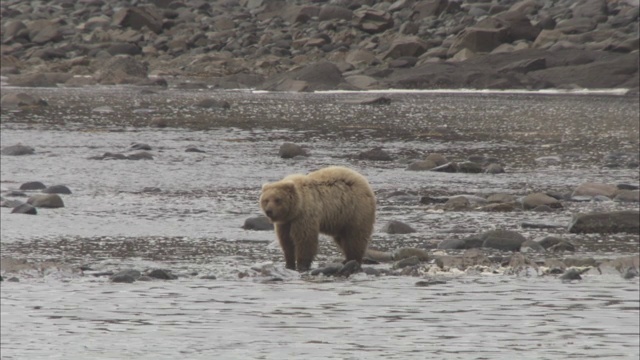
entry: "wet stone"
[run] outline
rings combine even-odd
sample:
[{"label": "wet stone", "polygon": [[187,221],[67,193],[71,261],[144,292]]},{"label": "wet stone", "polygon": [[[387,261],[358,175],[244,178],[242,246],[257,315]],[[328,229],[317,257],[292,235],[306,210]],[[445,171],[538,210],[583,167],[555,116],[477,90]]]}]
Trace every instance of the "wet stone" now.
[{"label": "wet stone", "polygon": [[54,185],[46,188],[42,190],[43,193],[54,194],[70,194],[72,193],[70,189],[67,186],[63,185]]},{"label": "wet stone", "polygon": [[393,264],[393,268],[396,269],[401,269],[407,267],[418,265],[421,261],[420,260],[417,256],[413,256],[406,258],[396,262]]},{"label": "wet stone", "polygon": [[264,216],[257,216],[246,219],[242,228],[246,230],[266,231],[274,229],[274,226],[270,221],[268,217]]},{"label": "wet stone", "polygon": [[286,142],[281,145],[279,149],[279,156],[284,159],[289,159],[294,158],[298,156],[308,156],[307,151],[300,146],[296,144]]},{"label": "wet stone", "polygon": [[153,160],[153,155],[145,151],[141,151],[127,156],[126,155],[126,159],[131,160]]},{"label": "wet stone", "polygon": [[111,280],[112,282],[121,283],[132,283],[138,279],[141,275],[139,271],[131,269],[127,269],[129,270],[123,270],[111,276]]},{"label": "wet stone", "polygon": [[27,199],[27,203],[35,207],[42,208],[60,208],[64,207],[64,203],[62,199],[59,195],[55,194],[35,194]]},{"label": "wet stone", "polygon": [[579,270],[571,268],[567,270],[560,276],[560,280],[567,281],[578,280],[582,280],[581,274]]},{"label": "wet stone", "polygon": [[499,250],[508,251],[519,251],[521,246],[527,239],[523,236],[515,231],[507,230],[492,230],[481,234],[481,238],[483,239],[482,247],[487,248],[491,248]]},{"label": "wet stone", "polygon": [[1,154],[4,155],[15,156],[30,155],[35,153],[35,152],[34,148],[20,144],[16,144],[16,145],[7,146],[2,148],[1,150]]},{"label": "wet stone", "polygon": [[466,161],[468,162],[463,162],[458,164],[458,172],[465,173],[480,173],[482,172],[482,168],[480,164],[474,162]]},{"label": "wet stone", "polygon": [[11,213],[21,214],[25,214],[36,215],[37,211],[35,207],[31,205],[26,203],[22,203],[12,209]]},{"label": "wet stone", "polygon": [[436,280],[431,279],[427,280],[422,280],[415,283],[415,286],[420,287],[426,287],[435,285],[439,285],[446,284],[446,281],[442,280]]},{"label": "wet stone", "polygon": [[343,264],[341,263],[334,263],[326,265],[324,267],[320,267],[315,269],[310,272],[310,275],[316,276],[318,275],[331,276],[335,275],[343,268]]},{"label": "wet stone", "polygon": [[353,274],[357,272],[361,271],[361,266],[358,262],[354,260],[351,260],[346,263],[342,267],[336,274],[336,276],[348,277]]},{"label": "wet stone", "polygon": [[46,189],[46,184],[45,186],[42,182],[36,181],[30,181],[32,182],[28,182],[21,184],[20,189],[21,190],[39,190]]},{"label": "wet stone", "polygon": [[584,214],[577,214],[573,216],[569,226],[569,232],[574,233],[615,233],[624,232],[637,234],[640,230],[640,212],[636,210],[623,210],[625,211],[601,212],[596,212]]},{"label": "wet stone", "polygon": [[377,147],[370,150],[362,152],[358,155],[358,159],[362,160],[381,161],[392,161],[393,159],[389,154],[380,147]]},{"label": "wet stone", "polygon": [[150,150],[152,149],[150,145],[143,143],[135,143],[130,146],[130,150]]},{"label": "wet stone", "polygon": [[162,269],[155,269],[146,274],[148,277],[157,279],[168,280],[172,280],[177,279],[177,276],[173,275],[170,271]]},{"label": "wet stone", "polygon": [[387,233],[390,234],[407,234],[416,232],[416,230],[409,225],[397,220],[390,220],[382,229],[382,231]]},{"label": "wet stone", "polygon": [[187,152],[204,153],[205,153],[205,151],[195,147],[189,147],[184,151]]}]

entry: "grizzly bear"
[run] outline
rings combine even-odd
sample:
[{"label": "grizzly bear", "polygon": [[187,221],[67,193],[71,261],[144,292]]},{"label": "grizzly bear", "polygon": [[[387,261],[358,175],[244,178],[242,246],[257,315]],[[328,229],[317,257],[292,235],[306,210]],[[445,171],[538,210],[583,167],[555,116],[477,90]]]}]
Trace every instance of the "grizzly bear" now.
[{"label": "grizzly bear", "polygon": [[360,174],[345,167],[331,166],[304,175],[298,174],[290,175],[279,181],[263,185],[260,200],[261,209],[275,226],[275,231],[284,254],[287,268],[302,271],[308,270],[318,250],[318,238],[320,233],[332,236],[335,242],[341,249],[347,261],[354,260],[361,263],[373,231],[376,203],[375,196],[367,180]]}]

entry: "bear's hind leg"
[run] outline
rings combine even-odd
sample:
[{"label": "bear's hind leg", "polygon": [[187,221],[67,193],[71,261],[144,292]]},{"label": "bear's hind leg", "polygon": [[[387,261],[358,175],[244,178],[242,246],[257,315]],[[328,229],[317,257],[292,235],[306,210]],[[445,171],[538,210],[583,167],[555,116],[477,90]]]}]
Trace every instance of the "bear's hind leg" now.
[{"label": "bear's hind leg", "polygon": [[275,224],[275,229],[279,242],[284,254],[286,264],[286,268],[290,269],[295,270],[295,260],[296,258],[294,241],[293,240],[290,233],[291,225],[289,224]]},{"label": "bear's hind leg", "polygon": [[334,239],[341,249],[345,257],[345,263],[351,260],[355,260],[361,264],[367,248],[368,246],[368,239],[361,234],[345,233],[334,236]]},{"label": "bear's hind leg", "polygon": [[290,233],[294,243],[295,253],[295,258],[298,271],[305,271],[309,270],[317,252],[318,248],[318,241],[319,231],[308,224],[303,223],[303,224],[296,226],[297,225],[292,225]]}]

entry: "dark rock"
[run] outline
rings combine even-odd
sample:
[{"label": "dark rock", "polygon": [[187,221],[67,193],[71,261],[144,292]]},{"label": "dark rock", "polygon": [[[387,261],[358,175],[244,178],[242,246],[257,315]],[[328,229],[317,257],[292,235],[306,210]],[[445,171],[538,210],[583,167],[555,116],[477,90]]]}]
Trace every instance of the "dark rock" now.
[{"label": "dark rock", "polygon": [[19,189],[22,190],[42,190],[48,188],[42,182],[36,181],[32,181],[30,182],[22,183]]},{"label": "dark rock", "polygon": [[391,99],[387,97],[381,96],[377,97],[373,97],[367,98],[362,99],[350,100],[345,101],[345,103],[361,105],[387,105],[391,103]]},{"label": "dark rock", "polygon": [[447,239],[440,242],[437,247],[438,249],[453,250],[466,249],[466,244],[465,240],[461,239]]},{"label": "dark rock", "polygon": [[266,216],[257,216],[246,219],[242,228],[246,230],[251,230],[262,231],[273,230],[274,226],[269,220]]},{"label": "dark rock", "polygon": [[138,55],[142,53],[140,47],[135,44],[129,43],[112,43],[106,50],[109,54],[114,55],[118,55],[122,54],[134,56],[134,55]]},{"label": "dark rock", "polygon": [[362,152],[358,155],[358,159],[362,160],[381,161],[392,161],[393,159],[389,154],[380,147],[377,147],[370,150]]},{"label": "dark rock", "polygon": [[131,28],[137,30],[141,30],[144,26],[156,33],[162,32],[163,28],[163,19],[161,13],[154,7],[130,7],[126,8],[122,8],[113,15],[112,21],[114,25],[118,26]]},{"label": "dark rock", "polygon": [[527,239],[523,236],[515,231],[507,230],[491,230],[484,233],[480,234],[480,238],[483,239],[482,247],[487,248],[491,248],[500,250],[505,251],[519,251],[522,245]]},{"label": "dark rock", "polygon": [[22,203],[12,209],[11,213],[24,214],[36,215],[38,213],[37,212],[36,208],[31,205],[26,203]]},{"label": "dark rock", "polygon": [[574,233],[612,233],[625,232],[638,234],[640,231],[640,212],[636,210],[622,210],[624,211],[601,212],[597,212],[582,214],[577,214],[573,216],[569,226],[569,232]]},{"label": "dark rock", "polygon": [[581,280],[582,280],[581,274],[579,270],[571,268],[567,270],[566,269],[565,273],[560,276],[560,279],[564,281]]},{"label": "dark rock", "polygon": [[143,143],[135,143],[131,145],[129,149],[132,150],[144,150],[149,151],[152,149],[150,145]]},{"label": "dark rock", "polygon": [[545,247],[544,247],[539,243],[535,241],[531,240],[526,240],[526,241],[522,243],[520,248],[520,252],[538,252],[542,253],[546,251]]},{"label": "dark rock", "polygon": [[297,156],[308,156],[307,151],[300,146],[296,144],[286,142],[281,145],[279,149],[279,156],[284,159],[294,158]]},{"label": "dark rock", "polygon": [[[342,73],[336,65],[330,62],[322,61],[321,62],[313,63],[292,71],[278,75],[266,81],[262,88],[265,90],[286,91],[292,85],[297,84],[303,86],[299,91],[306,91],[329,90],[338,88],[340,84],[344,84]],[[281,86],[285,81],[289,81],[289,85],[283,89]]]},{"label": "dark rock", "polygon": [[390,220],[382,229],[382,231],[385,232],[389,234],[407,234],[416,232],[417,231],[410,226],[400,221],[394,220]]},{"label": "dark rock", "polygon": [[363,31],[372,34],[379,33],[384,31],[393,27],[394,23],[392,16],[388,13],[383,11],[369,8],[360,8],[353,13],[356,20],[357,27]]},{"label": "dark rock", "polygon": [[636,277],[640,275],[639,274],[638,270],[632,267],[631,267],[627,269],[622,276],[623,276],[623,278],[628,280]]},{"label": "dark rock", "polygon": [[201,276],[200,279],[211,280],[215,280],[218,278],[214,275],[203,275],[205,276]]},{"label": "dark rock", "polygon": [[443,209],[447,211],[463,211],[471,209],[471,203],[467,197],[463,196],[453,196],[444,204]]},{"label": "dark rock", "polygon": [[361,264],[354,260],[349,260],[351,261],[346,262],[343,266],[336,274],[336,276],[348,277],[353,274],[361,271]]},{"label": "dark rock", "polygon": [[548,250],[552,252],[573,252],[576,250],[574,245],[571,243],[567,241],[564,240],[554,245],[549,247]]},{"label": "dark rock", "polygon": [[111,276],[111,280],[112,282],[121,283],[132,283],[138,279],[142,275],[139,271],[131,269],[127,270],[123,270]]},{"label": "dark rock", "polygon": [[430,279],[428,280],[422,280],[415,283],[415,286],[420,287],[426,287],[436,285],[446,284],[446,281],[442,280],[436,280]]},{"label": "dark rock", "polygon": [[342,263],[332,263],[334,264],[330,264],[323,267],[319,267],[315,269],[310,272],[310,275],[316,276],[321,274],[325,276],[332,276],[337,274],[344,266]]},{"label": "dark rock", "polygon": [[6,280],[9,282],[18,282],[20,281],[19,278],[15,277],[12,277]]},{"label": "dark rock", "polygon": [[173,280],[178,278],[170,272],[170,271],[162,269],[154,269],[147,274],[148,277],[153,278],[165,280]]},{"label": "dark rock", "polygon": [[206,151],[200,149],[195,147],[189,147],[184,151],[187,152],[204,153],[206,153]]},{"label": "dark rock", "polygon": [[488,165],[487,166],[484,170],[485,173],[490,174],[496,174],[505,173],[505,171],[502,165],[496,163],[492,163]]},{"label": "dark rock", "polygon": [[481,165],[476,163],[467,161],[468,162],[463,162],[458,164],[458,172],[467,173],[481,173],[482,169]]},{"label": "dark rock", "polygon": [[230,109],[230,105],[227,101],[211,98],[207,98],[201,100],[197,102],[194,106],[203,108],[214,109]]},{"label": "dark rock", "polygon": [[418,265],[421,261],[420,260],[417,256],[413,256],[398,261],[393,264],[393,268],[396,269],[401,269],[407,267]]},{"label": "dark rock", "polygon": [[640,202],[640,191],[638,190],[618,190],[613,200],[619,202],[632,202],[636,203]]},{"label": "dark rock", "polygon": [[27,203],[35,207],[40,208],[60,208],[64,207],[64,203],[62,199],[59,195],[55,194],[34,194],[27,199]]},{"label": "dark rock", "polygon": [[430,170],[433,171],[450,173],[454,173],[458,171],[458,164],[454,162],[450,162],[443,165],[438,166]]},{"label": "dark rock", "polygon": [[34,148],[27,146],[19,144],[8,146],[2,148],[1,153],[2,155],[17,156],[26,155],[30,155],[34,153],[35,152]]},{"label": "dark rock", "polygon": [[429,45],[423,40],[416,36],[410,36],[404,37],[397,38],[392,42],[389,50],[384,54],[383,59],[396,59],[404,57],[417,57],[421,55],[428,49]]},{"label": "dark rock", "polygon": [[63,185],[54,185],[46,188],[42,190],[43,193],[54,194],[70,194],[72,193],[70,189],[67,186]]},{"label": "dark rock", "polygon": [[126,159],[131,160],[153,160],[153,155],[148,152],[144,151],[139,151],[141,152],[134,153],[126,156]]}]

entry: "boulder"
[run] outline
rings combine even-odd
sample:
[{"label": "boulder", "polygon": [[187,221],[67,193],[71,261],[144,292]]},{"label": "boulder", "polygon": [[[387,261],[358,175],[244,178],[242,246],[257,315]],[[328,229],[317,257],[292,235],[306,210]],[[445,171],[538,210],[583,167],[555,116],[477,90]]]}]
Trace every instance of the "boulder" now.
[{"label": "boulder", "polygon": [[27,199],[27,203],[35,207],[40,208],[61,208],[65,206],[62,199],[59,195],[55,194],[34,194]]},{"label": "boulder", "polygon": [[33,181],[29,182],[22,183],[19,189],[22,190],[39,190],[46,189],[46,185],[39,181]]},{"label": "boulder", "polygon": [[640,212],[636,210],[622,210],[624,211],[598,212],[579,214],[574,215],[569,225],[569,232],[574,233],[616,233],[623,232],[637,234],[640,232]]},{"label": "boulder", "polygon": [[519,251],[522,245],[527,239],[520,234],[514,231],[508,230],[491,230],[480,234],[480,238],[483,240],[482,247],[485,248],[491,248],[500,250],[505,251]]},{"label": "boulder", "polygon": [[37,211],[35,207],[30,204],[26,203],[22,203],[12,209],[11,213],[25,214],[36,215]]},{"label": "boulder", "polygon": [[387,12],[370,8],[362,8],[354,11],[354,16],[356,19],[356,26],[363,31],[373,34],[382,32],[393,27],[394,23],[392,16]]},{"label": "boulder", "polygon": [[31,22],[27,25],[29,32],[29,37],[32,43],[41,45],[50,42],[57,42],[63,39],[63,36],[60,28],[60,24],[54,21],[45,19],[39,19]]},{"label": "boulder", "polygon": [[307,65],[299,69],[293,70],[289,72],[275,76],[266,81],[261,87],[264,90],[270,90],[283,91],[282,84],[288,81],[291,84],[295,84],[300,87],[300,91],[305,91],[328,90],[336,89],[339,85],[344,84],[344,80],[341,71],[334,63],[326,61],[322,61]]},{"label": "boulder", "polygon": [[261,216],[252,217],[245,220],[244,225],[241,227],[246,230],[265,231],[274,229],[274,226],[266,216],[261,215]]},{"label": "boulder", "polygon": [[380,147],[377,147],[370,150],[362,152],[358,155],[358,159],[362,160],[381,161],[392,161],[393,159],[389,154]]},{"label": "boulder", "polygon": [[409,225],[397,220],[392,220],[387,223],[387,225],[386,223],[382,229],[383,232],[390,234],[407,234],[416,232],[416,230]]},{"label": "boulder", "polygon": [[550,206],[548,207],[553,208],[561,208],[562,204],[556,199],[543,193],[535,193],[525,196],[522,200],[522,205],[525,210],[530,210],[542,205]]},{"label": "boulder", "polygon": [[297,156],[308,156],[307,151],[300,146],[296,144],[286,142],[281,145],[279,149],[279,156],[284,159],[288,159],[293,158]]},{"label": "boulder", "polygon": [[576,188],[573,192],[571,197],[578,196],[605,196],[610,198],[614,197],[618,189],[615,185],[604,184],[600,183],[583,183]]},{"label": "boulder", "polygon": [[70,189],[67,186],[63,185],[52,185],[42,190],[43,193],[54,194],[70,194],[72,193]]},{"label": "boulder", "polygon": [[408,56],[413,57],[417,57],[423,54],[429,47],[427,43],[420,38],[416,36],[409,36],[405,37],[401,37],[397,38],[392,42],[388,51],[384,54],[383,59],[396,59],[402,57]]},{"label": "boulder", "polygon": [[156,33],[162,32],[163,28],[163,19],[162,14],[154,7],[146,6],[144,7],[129,7],[121,8],[119,11],[115,12],[112,18],[112,23],[116,26],[131,28],[139,31],[145,27]]},{"label": "boulder", "polygon": [[15,156],[30,155],[34,153],[35,152],[34,148],[20,144],[15,144],[17,145],[12,145],[4,147],[0,150],[1,154],[4,155]]},{"label": "boulder", "polygon": [[508,41],[508,32],[505,28],[493,29],[489,28],[469,27],[460,33],[456,38],[448,51],[448,55],[452,56],[465,48],[475,53],[489,52],[504,42]]}]

